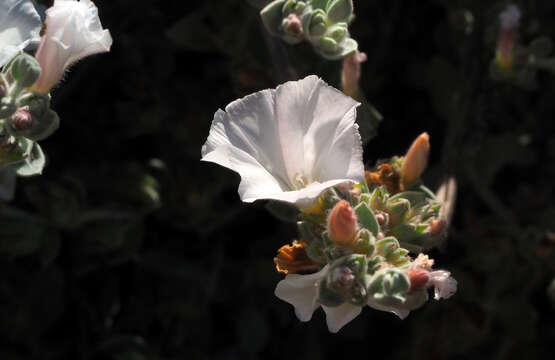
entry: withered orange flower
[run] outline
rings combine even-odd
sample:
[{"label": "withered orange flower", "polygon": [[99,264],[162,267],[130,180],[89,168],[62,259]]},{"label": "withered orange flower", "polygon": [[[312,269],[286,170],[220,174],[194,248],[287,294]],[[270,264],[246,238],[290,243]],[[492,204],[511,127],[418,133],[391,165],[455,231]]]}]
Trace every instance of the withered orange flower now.
[{"label": "withered orange flower", "polygon": [[307,243],[302,238],[298,241],[296,240],[290,245],[284,245],[278,250],[278,254],[274,259],[277,271],[285,274],[296,273],[300,271],[315,270],[319,267],[317,264],[309,258],[306,252]]},{"label": "withered orange flower", "polygon": [[367,184],[372,185],[385,186],[390,194],[393,195],[403,190],[403,188],[400,175],[391,164],[382,164],[378,166],[378,171],[373,172],[367,171],[365,173],[365,177]]}]

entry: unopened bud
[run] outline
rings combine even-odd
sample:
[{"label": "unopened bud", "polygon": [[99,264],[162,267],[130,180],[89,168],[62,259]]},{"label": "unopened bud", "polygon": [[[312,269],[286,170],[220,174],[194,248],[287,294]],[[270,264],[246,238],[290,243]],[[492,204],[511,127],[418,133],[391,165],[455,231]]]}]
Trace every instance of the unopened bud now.
[{"label": "unopened bud", "polygon": [[444,231],[446,224],[445,220],[439,219],[434,219],[429,222],[430,230],[430,235],[432,236],[436,236],[440,234]]},{"label": "unopened bud", "polygon": [[11,120],[12,125],[15,130],[19,131],[23,131],[27,130],[31,128],[33,124],[33,118],[30,112],[26,109],[20,108],[12,115]]},{"label": "unopened bud", "polygon": [[344,200],[340,200],[334,207],[329,214],[327,224],[329,236],[336,244],[349,247],[355,245],[356,241],[355,237],[357,230],[357,218],[352,208],[348,202]]},{"label": "unopened bud", "polygon": [[330,285],[333,289],[341,293],[346,293],[350,289],[353,284],[355,277],[352,270],[345,266],[341,266],[336,268],[331,272],[330,277],[331,282]]},{"label": "unopened bud", "polygon": [[35,58],[27,54],[23,53],[23,54],[18,55],[12,63],[10,68],[12,76],[21,88],[25,88],[30,86],[34,84],[40,76],[41,72],[41,67],[38,62]]},{"label": "unopened bud", "polygon": [[412,144],[405,156],[401,171],[401,175],[403,184],[411,184],[418,180],[427,166],[427,162],[430,150],[429,136],[427,133],[423,133],[418,136]]},{"label": "unopened bud", "polygon": [[293,13],[287,16],[283,21],[282,25],[285,32],[295,36],[299,36],[303,34],[302,24],[301,20],[298,15],[297,15]]},{"label": "unopened bud", "polygon": [[428,271],[421,268],[415,268],[408,270],[407,274],[408,274],[410,281],[410,291],[419,290],[425,288],[429,280],[429,273]]},{"label": "unopened bud", "polygon": [[365,62],[367,58],[366,54],[357,50],[354,54],[345,58],[343,62],[343,67],[342,71],[341,80],[342,88],[345,94],[350,96],[354,98],[357,97],[359,84],[359,80],[361,75],[361,63]]}]

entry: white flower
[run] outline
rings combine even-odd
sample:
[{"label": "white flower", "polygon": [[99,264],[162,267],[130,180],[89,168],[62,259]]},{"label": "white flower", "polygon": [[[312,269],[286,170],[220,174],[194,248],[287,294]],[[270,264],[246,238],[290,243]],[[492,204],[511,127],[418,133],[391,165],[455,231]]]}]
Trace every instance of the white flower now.
[{"label": "white flower", "polygon": [[263,90],[230,103],[224,111],[218,110],[214,117],[208,138],[202,149],[202,160],[214,162],[238,172],[241,176],[239,191],[241,199],[246,202],[252,202],[258,199],[273,199],[293,203],[302,208],[310,206],[323,190],[343,182],[364,182],[361,140],[355,120],[358,103],[315,76],[309,76],[304,79],[285,83],[274,89]]},{"label": "white flower", "polygon": [[[289,303],[294,306],[296,315],[300,321],[306,322],[310,320],[314,311],[320,306],[318,299],[318,286],[319,282],[326,274],[330,266],[328,264],[317,273],[308,275],[290,274],[278,283],[275,290],[275,295],[280,299]],[[362,308],[348,303],[344,303],[336,307],[321,306],[326,314],[326,321],[329,331],[333,333],[338,332],[341,328],[360,314]]]},{"label": "white flower", "polygon": [[32,42],[40,39],[39,33],[42,25],[42,22],[31,0],[0,0],[0,67],[4,65],[19,52]]},{"label": "white flower", "polygon": [[34,91],[47,92],[61,79],[64,72],[71,64],[87,56],[109,51],[112,43],[112,39],[108,30],[103,29],[98,14],[98,10],[91,0],[76,1],[72,0],[55,0],[54,6],[46,10],[46,32],[41,41],[36,57],[41,66],[42,70],[40,78],[32,87]]},{"label": "white flower", "polygon": [[450,276],[450,272],[443,270],[437,270],[429,273],[430,278],[429,281],[430,284],[435,287],[434,294],[434,299],[437,300],[442,299],[440,298],[446,299],[452,296],[457,290],[457,282],[454,278]]}]

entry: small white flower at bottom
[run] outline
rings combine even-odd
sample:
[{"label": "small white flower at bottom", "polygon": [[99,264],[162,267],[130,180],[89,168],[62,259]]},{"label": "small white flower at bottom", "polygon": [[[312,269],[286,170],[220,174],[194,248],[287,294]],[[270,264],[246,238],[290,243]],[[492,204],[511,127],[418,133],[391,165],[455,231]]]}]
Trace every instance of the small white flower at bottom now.
[{"label": "small white flower at bottom", "polygon": [[[319,282],[327,273],[329,265],[327,265],[316,273],[307,275],[289,274],[277,284],[275,291],[275,295],[280,299],[289,303],[294,306],[296,315],[300,321],[306,322],[310,320],[314,311],[321,305],[318,301],[318,286]],[[360,314],[362,307],[345,303],[336,307],[321,306],[326,314],[326,321],[329,331],[333,333],[338,332],[341,328]]]},{"label": "small white flower at bottom", "polygon": [[437,300],[442,299],[440,298],[446,299],[452,296],[457,290],[457,282],[454,278],[450,276],[450,272],[443,270],[437,270],[429,273],[430,278],[429,283],[435,288],[434,293],[434,299]]}]

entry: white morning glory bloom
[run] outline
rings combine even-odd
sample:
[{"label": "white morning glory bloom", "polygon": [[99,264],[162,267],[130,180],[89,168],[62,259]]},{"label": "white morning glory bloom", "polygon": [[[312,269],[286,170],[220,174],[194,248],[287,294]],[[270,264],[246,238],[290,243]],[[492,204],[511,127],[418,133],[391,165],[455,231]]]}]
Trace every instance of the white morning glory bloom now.
[{"label": "white morning glory bloom", "polygon": [[207,141],[202,148],[202,160],[217,163],[240,173],[239,195],[244,202],[252,202],[258,199],[273,199],[292,203],[302,208],[310,206],[323,190],[343,182],[364,182],[364,171],[361,140],[355,120],[358,103],[313,75],[298,81],[287,82],[274,89],[266,89],[230,103],[225,109],[216,111]]},{"label": "white morning glory bloom", "polygon": [[91,0],[55,0],[54,5],[46,11],[46,31],[35,56],[40,64],[42,69],[41,76],[33,86],[33,90],[39,92],[48,92],[62,77],[65,70],[73,63],[87,56],[109,51],[112,43],[111,35],[107,29],[103,29],[98,14],[98,10]]},{"label": "white morning glory bloom", "polygon": [[0,67],[4,65],[19,52],[32,42],[41,40],[39,34],[42,25],[42,21],[31,0],[0,0]]},{"label": "white morning glory bloom", "polygon": [[[280,299],[289,303],[294,306],[296,315],[300,321],[306,322],[310,320],[314,311],[321,305],[318,301],[318,286],[319,282],[326,274],[330,266],[328,264],[317,273],[307,275],[289,274],[277,284],[275,291],[275,295]],[[329,331],[333,333],[337,332],[345,325],[359,315],[362,309],[361,307],[352,305],[348,303],[335,307],[321,306],[326,314],[326,320]]]}]

